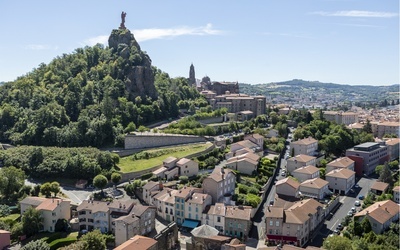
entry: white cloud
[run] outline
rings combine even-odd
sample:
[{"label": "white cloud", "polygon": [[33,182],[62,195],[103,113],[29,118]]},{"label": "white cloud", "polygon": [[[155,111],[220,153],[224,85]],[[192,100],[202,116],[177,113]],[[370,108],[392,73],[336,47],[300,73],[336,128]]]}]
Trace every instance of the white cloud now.
[{"label": "white cloud", "polygon": [[[224,33],[219,30],[214,29],[210,23],[205,26],[195,27],[183,26],[174,28],[164,29],[153,28],[151,29],[146,29],[132,30],[136,40],[139,42],[156,39],[169,39],[180,36],[189,35],[195,35],[199,36],[208,35],[216,35]],[[106,44],[108,40],[109,35],[103,35],[91,38],[84,41],[84,44],[87,45],[92,46],[98,43]]]},{"label": "white cloud", "polygon": [[398,16],[398,13],[388,12],[384,12],[364,11],[356,10],[353,10],[349,11],[345,11],[327,12],[321,11],[311,13],[314,14],[324,16],[330,16],[349,17],[366,17],[385,18],[389,18]]},{"label": "white cloud", "polygon": [[24,48],[28,50],[58,50],[58,48],[60,47],[56,46],[41,44],[28,44],[30,45],[26,45]]}]

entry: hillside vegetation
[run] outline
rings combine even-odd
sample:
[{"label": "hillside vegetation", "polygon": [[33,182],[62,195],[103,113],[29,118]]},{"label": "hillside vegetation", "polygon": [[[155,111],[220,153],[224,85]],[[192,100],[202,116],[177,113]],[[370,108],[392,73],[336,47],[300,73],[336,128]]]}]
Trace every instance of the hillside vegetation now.
[{"label": "hillside vegetation", "polygon": [[[189,86],[186,78],[179,78],[171,79],[167,74],[152,66],[149,56],[141,50],[133,36],[129,31],[113,30],[109,40],[110,46],[106,47],[100,45],[76,49],[72,54],[64,54],[56,58],[47,65],[43,63],[37,68],[13,81],[0,85],[0,141],[16,144],[72,147],[83,146],[123,146],[123,134],[133,128],[163,119],[177,117],[179,113],[178,103],[185,99],[184,106],[195,105],[195,99],[200,97],[195,89]],[[205,103],[198,99],[196,103]]]}]

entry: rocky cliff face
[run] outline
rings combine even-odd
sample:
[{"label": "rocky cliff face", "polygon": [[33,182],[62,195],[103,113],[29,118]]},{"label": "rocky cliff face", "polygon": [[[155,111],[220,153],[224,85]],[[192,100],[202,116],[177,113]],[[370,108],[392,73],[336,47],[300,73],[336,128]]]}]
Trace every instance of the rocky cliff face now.
[{"label": "rocky cliff face", "polygon": [[132,98],[139,96],[149,96],[153,98],[157,98],[157,94],[154,82],[154,75],[151,66],[151,59],[146,53],[141,50],[139,45],[135,39],[133,34],[127,29],[114,29],[111,34],[108,40],[109,47],[123,59],[124,63],[124,80],[126,89],[128,90]]}]

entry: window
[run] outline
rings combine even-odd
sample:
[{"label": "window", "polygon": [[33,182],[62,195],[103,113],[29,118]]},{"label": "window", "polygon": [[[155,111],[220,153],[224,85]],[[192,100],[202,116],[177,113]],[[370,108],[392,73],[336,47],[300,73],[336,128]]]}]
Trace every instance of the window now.
[{"label": "window", "polygon": [[191,206],[189,206],[188,210],[191,211]]},{"label": "window", "polygon": [[237,225],[238,229],[241,229],[241,224],[239,224]]},{"label": "window", "polygon": [[52,216],[56,216],[56,213],[54,212],[53,211]]},{"label": "window", "polygon": [[274,221],[270,220],[270,226],[273,226],[273,222]]},{"label": "window", "polygon": [[198,208],[196,207],[195,211],[198,212]]},{"label": "window", "polygon": [[275,225],[278,227],[279,225],[279,221],[276,221]]},{"label": "window", "polygon": [[221,222],[221,217],[218,216],[217,218],[217,222]]},{"label": "window", "polygon": [[191,214],[190,212],[188,217],[189,217],[190,220],[191,218]]}]

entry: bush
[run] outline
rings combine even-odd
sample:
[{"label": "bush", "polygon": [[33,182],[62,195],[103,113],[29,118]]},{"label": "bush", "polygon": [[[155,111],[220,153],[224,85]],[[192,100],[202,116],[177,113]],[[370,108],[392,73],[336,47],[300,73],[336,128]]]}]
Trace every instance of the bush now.
[{"label": "bush", "polygon": [[188,183],[188,177],[186,176],[180,176],[179,178],[180,184],[184,184]]},{"label": "bush", "polygon": [[249,190],[249,187],[246,186],[242,184],[238,184],[238,189],[240,194],[247,194]]},{"label": "bush", "polygon": [[67,220],[63,219],[58,219],[55,225],[55,232],[66,232],[68,229],[68,224]]},{"label": "bush", "polygon": [[153,175],[153,173],[151,172],[146,174],[143,174],[141,177],[142,180],[146,180],[152,177]]},{"label": "bush", "polygon": [[11,211],[8,205],[3,204],[1,205],[0,206],[0,217],[4,217],[8,216],[11,212]]},{"label": "bush", "polygon": [[248,189],[248,193],[251,194],[258,195],[259,193],[259,189],[253,186]]}]

